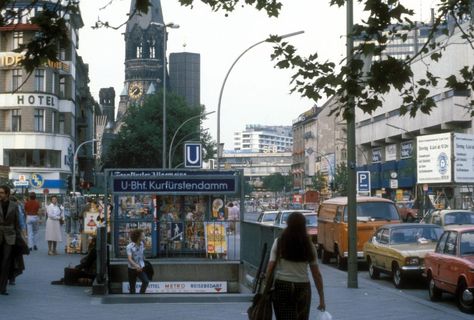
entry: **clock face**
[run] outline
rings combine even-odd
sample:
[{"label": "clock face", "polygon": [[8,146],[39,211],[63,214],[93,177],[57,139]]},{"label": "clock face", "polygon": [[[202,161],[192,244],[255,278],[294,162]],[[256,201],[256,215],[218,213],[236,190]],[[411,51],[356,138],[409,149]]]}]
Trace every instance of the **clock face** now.
[{"label": "clock face", "polygon": [[131,83],[129,87],[129,96],[134,99],[136,99],[140,98],[143,93],[143,85],[140,83]]}]

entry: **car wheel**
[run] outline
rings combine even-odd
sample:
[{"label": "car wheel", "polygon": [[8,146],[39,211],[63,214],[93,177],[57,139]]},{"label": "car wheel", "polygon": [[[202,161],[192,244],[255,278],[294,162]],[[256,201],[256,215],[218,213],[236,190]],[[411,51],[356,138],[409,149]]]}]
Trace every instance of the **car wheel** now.
[{"label": "car wheel", "polygon": [[396,262],[393,266],[392,269],[392,279],[395,286],[395,287],[400,289],[403,288],[404,284],[404,279],[402,271]]},{"label": "car wheel", "polygon": [[373,262],[372,262],[370,257],[367,257],[368,269],[369,274],[370,278],[376,280],[374,279],[379,279],[380,275],[380,271],[374,266]]},{"label": "car wheel", "polygon": [[339,252],[336,252],[336,265],[339,270],[341,270],[345,271],[347,268],[347,259],[344,259],[346,258],[340,256]]},{"label": "car wheel", "polygon": [[332,254],[323,248],[325,247],[322,247],[321,250],[321,262],[324,264],[328,264],[330,261],[331,255]]},{"label": "car wheel", "polygon": [[429,275],[428,281],[428,285],[429,297],[431,301],[440,301],[442,297],[442,291],[437,287],[436,286],[435,282],[431,275]]},{"label": "car wheel", "polygon": [[474,313],[474,297],[473,293],[469,290],[468,289],[466,284],[464,280],[461,280],[458,285],[457,294],[457,303],[458,307],[462,312],[469,313]]}]

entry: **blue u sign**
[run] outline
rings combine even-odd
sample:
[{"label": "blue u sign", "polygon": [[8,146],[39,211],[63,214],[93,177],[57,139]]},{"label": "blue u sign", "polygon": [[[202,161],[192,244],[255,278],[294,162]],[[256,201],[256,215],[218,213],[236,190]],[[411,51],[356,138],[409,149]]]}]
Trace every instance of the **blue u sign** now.
[{"label": "blue u sign", "polygon": [[185,159],[184,163],[186,168],[201,168],[202,166],[202,145],[199,143],[186,143],[185,146]]}]

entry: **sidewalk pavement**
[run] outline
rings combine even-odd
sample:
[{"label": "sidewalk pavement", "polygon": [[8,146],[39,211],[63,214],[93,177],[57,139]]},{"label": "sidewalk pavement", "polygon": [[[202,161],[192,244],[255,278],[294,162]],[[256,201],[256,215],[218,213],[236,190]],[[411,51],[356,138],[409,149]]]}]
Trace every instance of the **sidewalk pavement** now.
[{"label": "sidewalk pavement", "polygon": [[[19,319],[46,320],[53,316],[62,320],[91,319],[135,320],[146,319],[241,320],[247,319],[246,311],[250,302],[231,302],[199,301],[179,303],[104,304],[102,297],[91,296],[89,287],[72,287],[50,284],[51,280],[56,280],[62,277],[64,267],[77,264],[82,256],[61,254],[57,256],[47,256],[47,244],[43,242],[38,250],[25,257],[26,271],[16,279],[17,284],[8,288],[10,296],[0,296],[0,316],[2,320]],[[387,320],[398,319],[411,320],[472,319],[473,316],[460,313],[454,305],[429,302],[427,294],[425,299],[409,296],[399,290],[385,287],[377,282],[359,278],[359,289],[346,289],[347,274],[332,267],[321,265],[325,289],[327,309],[333,316],[333,320],[352,319],[371,320],[381,318]],[[314,319],[318,298],[317,293],[313,285],[312,319]],[[60,247],[64,248],[64,241]],[[43,233],[40,238],[44,239]]]}]

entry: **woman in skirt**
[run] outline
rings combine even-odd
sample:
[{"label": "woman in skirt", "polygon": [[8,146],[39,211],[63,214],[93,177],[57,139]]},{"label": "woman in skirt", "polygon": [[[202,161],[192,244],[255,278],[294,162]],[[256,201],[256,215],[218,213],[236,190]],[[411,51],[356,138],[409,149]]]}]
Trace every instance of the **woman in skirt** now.
[{"label": "woman in skirt", "polygon": [[48,243],[48,255],[57,255],[56,246],[57,248],[57,242],[62,242],[61,226],[61,222],[63,218],[61,209],[58,205],[56,196],[51,196],[51,203],[47,207],[47,216],[45,236],[46,240]]},{"label": "woman in skirt", "polygon": [[300,213],[295,212],[289,215],[287,222],[287,226],[280,237],[275,240],[272,247],[268,267],[267,274],[270,274],[273,268],[276,268],[274,272],[274,290],[272,298],[274,311],[277,320],[305,320],[309,319],[311,300],[311,288],[308,273],[308,264],[319,295],[319,304],[318,309],[325,310],[325,303],[322,277],[317,264],[317,256],[316,251],[307,234],[306,227],[306,218]]}]

